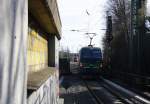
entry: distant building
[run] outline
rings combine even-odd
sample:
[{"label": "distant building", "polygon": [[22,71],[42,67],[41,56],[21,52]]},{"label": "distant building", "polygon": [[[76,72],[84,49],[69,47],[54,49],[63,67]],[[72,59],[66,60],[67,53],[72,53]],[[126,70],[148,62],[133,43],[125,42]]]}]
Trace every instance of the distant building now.
[{"label": "distant building", "polygon": [[70,53],[70,61],[75,62],[77,62],[79,59],[79,53]]}]

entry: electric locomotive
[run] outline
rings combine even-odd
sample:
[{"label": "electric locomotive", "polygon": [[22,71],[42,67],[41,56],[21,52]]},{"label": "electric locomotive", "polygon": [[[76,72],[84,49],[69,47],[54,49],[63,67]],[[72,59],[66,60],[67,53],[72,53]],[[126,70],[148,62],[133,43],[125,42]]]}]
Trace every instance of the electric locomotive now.
[{"label": "electric locomotive", "polygon": [[102,56],[101,49],[97,47],[89,46],[87,47],[85,47],[81,48],[80,52],[79,53],[79,63],[80,71],[79,71],[81,75],[98,75],[100,72],[102,68]]}]

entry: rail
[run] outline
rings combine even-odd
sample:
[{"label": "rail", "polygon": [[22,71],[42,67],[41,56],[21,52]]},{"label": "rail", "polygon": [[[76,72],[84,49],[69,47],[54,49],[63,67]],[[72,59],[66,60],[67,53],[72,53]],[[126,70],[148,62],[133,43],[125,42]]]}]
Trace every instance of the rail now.
[{"label": "rail", "polygon": [[98,104],[104,104],[102,100],[96,95],[88,85],[86,81],[84,79],[83,81],[87,88],[90,93],[97,103]]},{"label": "rail", "polygon": [[150,101],[139,95],[133,92],[118,85],[112,82],[101,77],[101,79],[105,84],[105,86],[104,87],[114,94],[122,99],[126,99],[123,101],[128,101],[125,103],[134,104],[150,104]]}]

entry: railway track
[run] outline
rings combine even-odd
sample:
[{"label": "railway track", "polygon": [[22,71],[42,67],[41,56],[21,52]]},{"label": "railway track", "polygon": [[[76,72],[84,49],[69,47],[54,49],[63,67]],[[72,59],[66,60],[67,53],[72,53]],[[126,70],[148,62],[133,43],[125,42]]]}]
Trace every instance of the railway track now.
[{"label": "railway track", "polygon": [[89,80],[81,78],[79,77],[81,76],[73,75],[69,76],[64,76],[64,79],[61,84],[62,91],[61,96],[64,100],[65,104],[150,104],[150,101],[146,100],[145,98],[140,96],[140,95],[133,93],[133,92],[126,89],[108,80],[104,79]]},{"label": "railway track", "polygon": [[96,103],[97,104],[127,104],[125,103],[115,95],[114,95],[104,87],[96,81],[93,82],[92,80],[92,82],[98,85],[97,88],[99,87],[99,88],[103,90],[104,91],[99,91],[94,89],[95,85],[94,88],[91,84],[91,82],[84,80],[85,85],[87,88],[92,97],[95,99]]},{"label": "railway track", "polygon": [[150,104],[150,101],[149,101],[142,97],[138,95],[136,95],[136,94],[125,89],[120,87],[117,86],[119,85],[116,85],[109,81],[104,79],[93,81],[86,80],[82,79],[85,84],[85,85],[87,88],[92,97],[95,99],[96,103],[97,104]]},{"label": "railway track", "polygon": [[89,86],[87,82],[85,81],[84,80],[85,85],[93,98],[94,98],[97,104],[104,104],[102,100],[95,94]]},{"label": "railway track", "polygon": [[115,94],[117,96],[126,101],[128,101],[125,103],[132,104],[150,104],[150,100],[147,99],[133,92],[118,85],[108,80],[101,78],[101,79],[104,83],[104,85],[103,86],[111,92]]}]

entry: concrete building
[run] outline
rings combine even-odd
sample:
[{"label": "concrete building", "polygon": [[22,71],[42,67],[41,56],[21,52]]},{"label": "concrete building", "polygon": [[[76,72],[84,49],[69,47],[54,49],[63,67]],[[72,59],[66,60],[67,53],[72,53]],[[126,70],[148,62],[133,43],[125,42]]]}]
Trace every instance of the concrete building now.
[{"label": "concrete building", "polygon": [[57,0],[28,0],[30,1],[24,0],[0,0],[0,13],[1,11],[0,20],[0,47],[1,45],[0,52],[0,104],[57,104],[59,96],[58,97],[59,89],[58,75],[59,63],[58,64],[59,57],[59,51],[58,49],[59,45],[59,41],[61,38],[61,22],[60,18],[57,4]]}]

